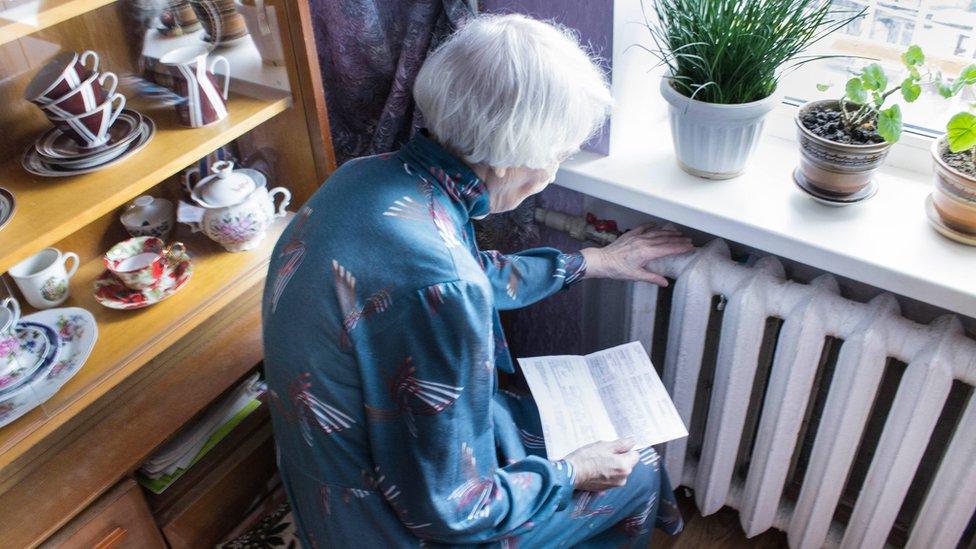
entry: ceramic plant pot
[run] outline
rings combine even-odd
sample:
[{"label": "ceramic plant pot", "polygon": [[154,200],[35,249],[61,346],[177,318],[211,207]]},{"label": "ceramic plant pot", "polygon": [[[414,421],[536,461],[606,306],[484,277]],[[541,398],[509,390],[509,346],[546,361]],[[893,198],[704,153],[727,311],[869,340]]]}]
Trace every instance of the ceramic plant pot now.
[{"label": "ceramic plant pot", "polygon": [[835,199],[839,202],[843,202],[852,197],[863,196],[860,201],[873,195],[870,188],[874,174],[882,164],[890,149],[891,143],[886,142],[862,145],[838,143],[816,135],[803,125],[802,116],[811,109],[822,106],[837,107],[838,102],[834,100],[822,100],[805,103],[798,111],[795,118],[801,155],[799,167],[794,173],[794,178],[800,187],[827,200]]},{"label": "ceramic plant pot", "polygon": [[934,161],[935,173],[935,190],[932,195],[932,201],[938,215],[947,227],[976,239],[976,177],[968,175],[952,167],[943,159],[942,154],[947,148],[944,138],[934,141],[931,150]]},{"label": "ceramic plant pot", "polygon": [[740,104],[712,104],[691,99],[676,91],[667,78],[662,78],[660,88],[663,96],[669,104],[669,118],[675,152],[680,168],[693,175],[713,179],[725,179],[737,176],[743,172],[761,134],[766,114],[778,103],[779,97],[775,94],[755,102]]}]

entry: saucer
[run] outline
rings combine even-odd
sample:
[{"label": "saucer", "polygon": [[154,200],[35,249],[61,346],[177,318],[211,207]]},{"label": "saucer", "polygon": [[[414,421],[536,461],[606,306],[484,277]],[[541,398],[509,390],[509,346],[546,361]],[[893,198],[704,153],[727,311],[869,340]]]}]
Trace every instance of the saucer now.
[{"label": "saucer", "polygon": [[22,160],[22,164],[25,170],[32,174],[44,177],[62,177],[90,173],[111,166],[128,158],[143,148],[155,134],[155,123],[148,117],[134,113],[140,117],[139,131],[136,133],[136,137],[121,147],[122,151],[116,156],[100,157],[97,163],[73,167],[60,165],[58,160],[46,159],[39,153],[35,147],[30,147],[25,153]]},{"label": "saucer", "polygon": [[56,359],[41,366],[22,386],[0,394],[0,427],[8,424],[45,402],[59,391],[81,368],[91,353],[98,335],[98,330],[94,317],[86,310],[77,307],[49,309],[23,317],[20,323],[36,327],[41,327],[61,345],[54,345],[59,351]]},{"label": "saucer", "polygon": [[94,291],[95,299],[103,306],[114,309],[129,310],[147,307],[163,300],[174,294],[184,287],[191,277],[193,269],[190,257],[184,253],[174,262],[166,261],[162,276],[156,284],[149,288],[138,290],[127,287],[110,271],[106,270],[94,281]]},{"label": "saucer", "polygon": [[21,366],[0,376],[0,396],[16,389],[32,378],[40,369],[49,366],[57,359],[60,348],[58,337],[54,330],[50,327],[32,322],[20,322],[17,331],[21,349],[18,358],[21,362]]},{"label": "saucer", "polygon": [[793,180],[797,187],[817,202],[827,206],[836,207],[846,206],[862,202],[874,196],[877,192],[879,186],[875,181],[871,181],[866,187],[850,195],[840,195],[824,192],[808,182],[802,175],[797,168],[793,173]]},{"label": "saucer", "polygon": [[972,246],[976,246],[976,235],[959,231],[951,227],[944,222],[936,209],[932,195],[930,193],[925,200],[925,210],[928,220],[935,230],[945,237],[960,243]]},{"label": "saucer", "polygon": [[142,117],[138,112],[126,109],[119,116],[109,130],[109,140],[105,144],[91,148],[83,148],[56,127],[52,127],[37,139],[34,146],[38,153],[48,162],[54,162],[58,159],[73,160],[95,156],[117,148],[122,149],[124,145],[136,138],[141,127]]},{"label": "saucer", "polygon": [[0,187],[0,230],[11,220],[16,209],[16,202],[13,194],[6,189]]}]

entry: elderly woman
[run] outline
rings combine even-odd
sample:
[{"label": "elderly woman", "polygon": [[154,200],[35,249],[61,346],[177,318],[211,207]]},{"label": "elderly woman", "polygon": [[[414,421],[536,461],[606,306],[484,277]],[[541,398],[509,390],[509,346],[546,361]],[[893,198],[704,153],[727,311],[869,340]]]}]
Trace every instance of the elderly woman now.
[{"label": "elderly woman", "polygon": [[354,160],[341,167],[298,213],[275,248],[264,299],[264,342],[280,470],[303,542],[310,547],[390,547],[432,545],[568,546],[584,542],[597,546],[646,546],[655,523],[674,532],[681,524],[666,477],[652,448],[636,450],[628,440],[592,444],[556,461],[546,459],[538,416],[530,397],[499,391],[496,371],[513,372],[497,310],[528,306],[588,276],[666,282],[642,266],[651,259],[690,250],[690,242],[676,233],[641,226],[607,247],[566,254],[546,247],[509,255],[477,249],[471,220],[513,208],[553,180],[557,166],[602,124],[611,101],[605,79],[572,35],[553,26],[516,15],[476,18],[429,57],[415,83],[414,96],[428,126],[398,152]]}]

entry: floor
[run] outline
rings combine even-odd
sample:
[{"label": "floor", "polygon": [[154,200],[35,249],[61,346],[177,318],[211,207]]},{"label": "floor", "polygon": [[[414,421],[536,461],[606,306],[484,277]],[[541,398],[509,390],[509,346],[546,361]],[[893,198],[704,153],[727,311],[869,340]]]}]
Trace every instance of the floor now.
[{"label": "floor", "polygon": [[692,498],[682,495],[683,489],[679,489],[678,503],[685,521],[685,528],[681,534],[671,537],[657,531],[652,539],[651,549],[771,549],[788,547],[785,533],[771,530],[751,539],[746,538],[741,529],[737,512],[727,507],[707,517],[702,517],[697,511]]}]

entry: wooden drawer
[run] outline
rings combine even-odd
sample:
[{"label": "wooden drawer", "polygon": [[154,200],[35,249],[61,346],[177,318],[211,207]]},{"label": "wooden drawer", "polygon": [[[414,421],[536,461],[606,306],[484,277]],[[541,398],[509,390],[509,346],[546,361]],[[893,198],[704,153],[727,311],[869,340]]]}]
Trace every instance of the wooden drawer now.
[{"label": "wooden drawer", "polygon": [[275,451],[270,422],[266,421],[203,478],[164,511],[156,517],[166,539],[172,549],[211,547],[226,537],[268,493],[276,477]]},{"label": "wooden drawer", "polygon": [[165,549],[166,546],[139,488],[133,480],[127,479],[112,489],[43,544],[42,547],[69,549],[123,549],[127,548],[140,549]]}]

